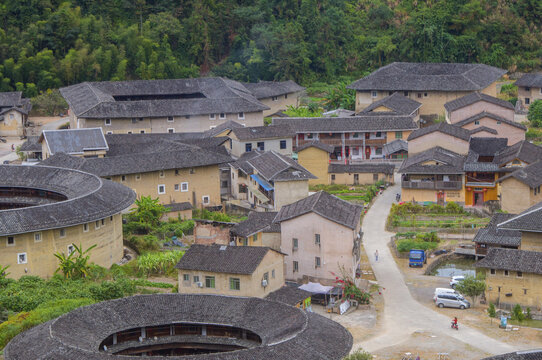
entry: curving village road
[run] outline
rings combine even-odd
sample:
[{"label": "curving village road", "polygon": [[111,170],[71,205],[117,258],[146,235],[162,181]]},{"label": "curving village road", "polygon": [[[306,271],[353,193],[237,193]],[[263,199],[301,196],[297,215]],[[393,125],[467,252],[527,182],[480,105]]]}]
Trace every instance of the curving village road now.
[{"label": "curving village road", "polygon": [[[412,296],[406,284],[403,276],[395,261],[387,244],[393,234],[385,231],[386,220],[392,204],[395,200],[396,193],[400,192],[399,180],[395,185],[389,188],[376,200],[364,218],[362,226],[364,232],[363,243],[379,285],[386,289],[382,291],[384,299],[383,325],[382,330],[372,338],[354,345],[370,352],[402,343],[410,337],[415,331],[425,331],[430,332],[438,336],[440,334],[452,337],[490,354],[497,354],[515,351],[510,345],[493,339],[478,331],[460,324],[460,331],[449,331],[449,324],[451,319],[417,302]],[[379,253],[379,259],[375,262],[374,254],[377,249]]]}]

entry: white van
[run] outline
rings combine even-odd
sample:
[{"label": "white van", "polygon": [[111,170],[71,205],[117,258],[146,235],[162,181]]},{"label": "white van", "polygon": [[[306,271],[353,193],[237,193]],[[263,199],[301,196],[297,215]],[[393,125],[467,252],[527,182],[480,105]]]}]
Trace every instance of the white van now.
[{"label": "white van", "polygon": [[436,302],[437,295],[442,294],[451,294],[456,295],[462,300],[464,300],[464,297],[453,289],[447,288],[437,288],[435,289],[434,298],[433,298]]}]

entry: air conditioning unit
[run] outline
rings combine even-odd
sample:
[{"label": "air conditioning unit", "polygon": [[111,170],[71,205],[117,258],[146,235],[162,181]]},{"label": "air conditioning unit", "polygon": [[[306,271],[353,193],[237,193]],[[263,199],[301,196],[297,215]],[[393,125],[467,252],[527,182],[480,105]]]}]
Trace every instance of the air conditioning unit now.
[{"label": "air conditioning unit", "polygon": [[197,286],[201,288],[203,288],[203,283],[201,282],[197,282]]},{"label": "air conditioning unit", "polygon": [[262,282],[262,287],[266,288],[265,287],[269,284],[268,283],[266,279],[263,279]]}]

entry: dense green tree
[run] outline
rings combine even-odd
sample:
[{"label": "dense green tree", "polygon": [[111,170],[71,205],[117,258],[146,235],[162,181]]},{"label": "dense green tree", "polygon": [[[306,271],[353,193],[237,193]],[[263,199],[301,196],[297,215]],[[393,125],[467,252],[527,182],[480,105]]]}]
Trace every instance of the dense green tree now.
[{"label": "dense green tree", "polygon": [[476,299],[483,294],[486,289],[486,285],[485,280],[483,277],[466,276],[464,280],[455,285],[455,290],[462,294],[471,298],[473,308],[475,305]]},{"label": "dense green tree", "polygon": [[536,100],[530,105],[529,110],[527,117],[533,127],[542,127],[542,100]]}]

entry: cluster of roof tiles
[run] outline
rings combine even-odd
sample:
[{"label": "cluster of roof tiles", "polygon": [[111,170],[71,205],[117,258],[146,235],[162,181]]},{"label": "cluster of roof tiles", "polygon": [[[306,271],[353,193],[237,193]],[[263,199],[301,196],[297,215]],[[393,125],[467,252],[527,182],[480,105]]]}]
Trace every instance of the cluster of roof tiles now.
[{"label": "cluster of roof tiles", "polygon": [[498,225],[500,229],[512,230],[516,230],[530,232],[542,232],[542,201],[519,214],[515,216],[510,219],[504,221]]},{"label": "cluster of roof tiles", "polygon": [[402,139],[396,139],[392,141],[383,145],[383,151],[385,155],[390,155],[399,152],[407,152],[408,150],[408,142]]},{"label": "cluster of roof tiles", "polygon": [[477,243],[491,244],[503,246],[508,246],[519,247],[521,240],[521,235],[520,231],[503,229],[498,227],[499,224],[516,216],[515,214],[497,213],[492,216],[490,221],[486,227],[479,230],[476,235],[473,241]]},{"label": "cluster of roof tiles", "polygon": [[538,360],[542,359],[542,349],[535,349],[533,350],[527,350],[508,353],[489,357],[482,359],[483,360]]},{"label": "cluster of roof tiles", "polygon": [[505,70],[482,64],[448,63],[417,63],[395,62],[380,68],[369,75],[350,84],[348,88],[361,91],[379,90],[394,91],[474,91],[484,89],[505,74]]},{"label": "cluster of roof tiles", "polygon": [[316,177],[303,167],[291,158],[273,151],[268,151],[264,152],[257,150],[251,152],[245,153],[235,162],[230,164],[236,169],[240,169],[248,175],[252,175],[255,171],[264,178],[267,182],[304,180],[315,179]]},{"label": "cluster of roof tiles", "polygon": [[328,173],[381,173],[391,175],[394,173],[395,165],[382,163],[381,164],[373,163],[367,163],[365,164],[330,164],[328,167]]},{"label": "cluster of roof tiles", "polygon": [[51,130],[43,130],[42,135],[41,135],[46,144],[50,154],[52,155],[56,153],[77,154],[82,154],[87,151],[109,150],[108,145],[103,133],[102,128],[87,128],[83,129]]},{"label": "cluster of roof tiles", "polygon": [[518,128],[526,131],[528,129],[524,125],[495,114],[485,111],[474,115],[470,117],[455,123],[456,126],[463,126],[487,117],[492,119]]},{"label": "cluster of roof tiles", "polygon": [[[270,109],[256,99],[248,89],[238,82],[222,78],[196,78],[194,79],[143,80],[132,81],[86,82],[59,89],[61,93],[76,116],[84,118],[122,118],[145,117],[185,116],[205,114],[222,113],[255,112]],[[118,97],[122,97],[123,101],[119,101]]]},{"label": "cluster of roof tiles", "polygon": [[321,191],[290,204],[283,206],[278,213],[274,221],[277,222],[282,222],[313,212],[325,218],[354,230],[359,224],[363,207],[358,205],[353,204],[338,198],[323,191]]},{"label": "cluster of roof tiles", "polygon": [[515,82],[516,87],[517,86],[526,87],[533,87],[542,88],[542,74],[540,73],[528,73],[530,74],[525,74],[519,79]]},{"label": "cluster of roof tiles", "polygon": [[294,306],[300,302],[312,296],[310,292],[303,290],[293,286],[285,285],[279,289],[272,292],[265,297],[266,300],[276,301],[279,302]]},{"label": "cluster of roof tiles", "polygon": [[498,183],[504,181],[510,178],[513,178],[527,185],[532,188],[535,188],[542,185],[542,161],[538,161],[523,168],[518,169],[507,175],[503,177],[498,179]]},{"label": "cluster of roof tiles", "polygon": [[[22,98],[22,92],[18,91],[12,92],[0,92],[0,116],[13,109],[14,109],[26,115],[31,111],[32,105],[30,99]],[[1,121],[4,118],[0,118]]]},{"label": "cluster of roof tiles", "polygon": [[368,114],[383,115],[383,113],[373,111],[377,108],[383,106],[391,110],[392,113],[396,115],[411,115],[417,111],[423,104],[404,96],[396,91],[395,93],[373,103],[361,111],[360,114],[364,115]]},{"label": "cluster of roof tiles", "polygon": [[459,126],[449,124],[445,122],[441,122],[436,124],[421,128],[414,131],[410,134],[407,140],[410,141],[434,132],[440,132],[460,139],[465,141],[469,141],[471,135],[470,131]]},{"label": "cluster of roof tiles", "polygon": [[67,227],[99,220],[119,213],[129,207],[135,199],[135,195],[133,191],[122,185],[107,180],[103,180],[96,176],[88,173],[62,168],[39,166],[0,165],[0,186],[36,189],[55,192],[66,196],[67,200],[14,209],[0,210],[0,236]]},{"label": "cluster of roof tiles", "polygon": [[244,127],[236,127],[232,128],[232,133],[236,136],[239,141],[245,141],[259,139],[286,138],[292,138],[295,134],[289,125],[283,126],[270,125],[268,126]]},{"label": "cluster of roof tiles", "polygon": [[[403,162],[399,170],[400,173],[421,174],[459,174],[463,173],[463,167],[465,160],[465,156],[456,153],[440,147],[434,147],[423,152],[410,157]],[[438,165],[427,165],[423,163],[435,161]]]},{"label": "cluster of roof tiles", "polygon": [[485,258],[475,263],[475,266],[479,268],[489,268],[523,272],[527,273],[542,274],[542,252],[502,248],[490,248]]},{"label": "cluster of roof tiles", "polygon": [[[115,355],[99,350],[101,342],[111,334],[127,329],[176,323],[217,324],[241,328],[254,332],[261,338],[262,344],[255,347],[226,352],[178,357],[174,356],[167,358],[176,359],[230,359],[241,360],[264,359],[276,360],[303,359],[340,359],[347,355],[352,346],[352,337],[348,331],[337,323],[318,315],[279,302],[253,298],[187,294],[156,294],[152,295],[141,295],[103,302],[77,309],[56,319],[37,326],[15,337],[4,349],[5,360],[37,359],[77,360],[98,359],[142,359],[139,355]],[[143,340],[142,346],[148,345],[149,340]]]},{"label": "cluster of roof tiles", "polygon": [[338,132],[394,131],[400,131],[413,130],[418,128],[414,121],[412,116],[398,115],[364,115],[362,116],[332,117],[306,118],[272,118],[273,125],[290,125],[294,132],[299,133],[314,133],[319,132],[323,133]]},{"label": "cluster of roof tiles", "polygon": [[248,237],[255,234],[259,232],[270,233],[281,233],[280,224],[273,222],[278,212],[258,212],[254,211],[249,214],[247,219],[237,224],[231,228],[230,232],[234,235],[242,237]]},{"label": "cluster of roof tiles", "polygon": [[448,112],[452,112],[461,108],[471,105],[480,101],[485,101],[509,109],[514,110],[514,106],[508,101],[497,98],[483,93],[477,92],[473,92],[471,93],[459,98],[446,103],[445,103],[444,107]]},{"label": "cluster of roof tiles", "polygon": [[256,83],[243,83],[244,86],[259,100],[272,97],[277,96],[299,92],[305,90],[305,88],[290,80],[287,81],[280,82],[272,81],[260,81]]},{"label": "cluster of roof tiles", "polygon": [[333,145],[329,145],[321,142],[317,140],[313,140],[315,141],[308,142],[302,145],[297,147],[297,152],[307,149],[312,147],[320,149],[329,153],[333,152],[335,147]]}]

